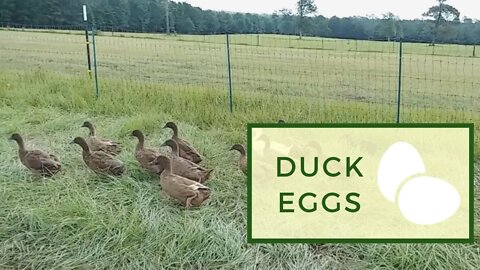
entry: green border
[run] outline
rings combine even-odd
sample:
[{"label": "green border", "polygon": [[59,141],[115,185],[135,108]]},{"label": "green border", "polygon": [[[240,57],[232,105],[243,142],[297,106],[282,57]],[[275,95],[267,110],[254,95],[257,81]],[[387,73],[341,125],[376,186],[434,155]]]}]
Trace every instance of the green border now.
[{"label": "green border", "polygon": [[[297,124],[293,123],[249,123],[247,126],[248,145],[247,143],[248,163],[247,204],[247,242],[252,244],[259,243],[463,243],[474,244],[474,123],[427,123],[405,124],[379,123],[381,124],[329,124],[301,123]],[[336,239],[332,238],[317,239],[313,238],[299,239],[291,239],[287,238],[273,239],[252,238],[252,161],[252,151],[251,147],[252,143],[252,128],[469,128],[469,174],[470,178],[469,193],[469,238],[445,238],[441,239],[423,238],[355,238],[351,239],[343,238]]]}]

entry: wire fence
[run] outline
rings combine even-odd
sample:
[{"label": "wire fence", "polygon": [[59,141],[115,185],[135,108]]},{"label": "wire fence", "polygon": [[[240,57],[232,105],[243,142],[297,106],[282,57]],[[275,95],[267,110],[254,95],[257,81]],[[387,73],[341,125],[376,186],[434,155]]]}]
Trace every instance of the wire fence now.
[{"label": "wire fence", "polygon": [[[129,80],[144,83],[159,83],[176,87],[193,87],[197,89],[217,89],[232,90],[234,97],[237,92],[317,99],[321,102],[348,102],[352,104],[375,104],[387,108],[385,112],[395,118],[399,103],[398,94],[401,89],[401,119],[405,121],[415,120],[421,112],[428,114],[440,110],[468,119],[480,115],[480,60],[476,46],[456,45],[436,45],[417,43],[404,43],[400,52],[400,41],[387,42],[347,40],[323,38],[270,35],[230,35],[228,45],[226,35],[175,35],[98,31],[96,45],[99,79]],[[85,39],[80,25],[76,28],[62,29],[27,29],[23,27],[2,28],[0,32],[0,68],[7,70],[41,69],[64,74],[82,74],[86,69]]]}]

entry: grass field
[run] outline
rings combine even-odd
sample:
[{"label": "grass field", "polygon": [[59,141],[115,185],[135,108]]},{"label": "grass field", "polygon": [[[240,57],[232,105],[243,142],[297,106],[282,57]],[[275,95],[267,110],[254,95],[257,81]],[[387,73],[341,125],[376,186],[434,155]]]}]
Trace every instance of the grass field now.
[{"label": "grass field", "polygon": [[[258,41],[255,35],[231,36],[231,59],[234,92],[241,91],[313,98],[391,105],[393,112],[397,101],[398,75],[398,44],[383,42],[351,41],[330,39],[326,40],[331,46],[326,49],[307,49],[310,44],[322,44],[322,39],[307,38],[301,41],[294,39],[299,48],[290,48],[287,42],[293,38],[270,35],[261,36],[261,46],[241,45]],[[144,34],[117,34],[113,37],[106,33],[97,38],[99,74],[101,80],[108,78],[167,84],[179,87],[195,86],[204,89],[227,89],[228,77],[225,41],[223,36],[207,36],[204,43],[202,36],[171,36]],[[433,55],[428,51],[433,47],[426,44],[404,44],[402,88],[403,107],[451,110],[455,115],[458,111],[479,113],[480,93],[480,57],[458,56],[471,51],[473,47],[448,45],[438,45],[434,49],[441,54]],[[86,62],[84,38],[80,35],[10,31],[0,31],[0,57],[5,60],[1,67],[12,70],[38,69],[67,74],[78,75],[85,72]],[[349,47],[353,42],[362,44],[357,50]],[[119,36],[146,36],[150,38],[128,38]]]},{"label": "grass field", "polygon": [[[231,268],[274,269],[476,269],[480,263],[480,210],[475,213],[475,243],[462,245],[419,244],[319,245],[246,245],[246,179],[236,166],[237,155],[228,151],[231,144],[246,141],[245,123],[250,122],[273,122],[281,118],[291,122],[353,122],[358,123],[393,122],[394,116],[395,76],[387,72],[395,69],[395,54],[386,53],[310,50],[234,45],[235,111],[228,114],[223,44],[170,40],[160,42],[153,39],[100,36],[98,40],[101,96],[97,101],[85,72],[84,45],[79,35],[0,31],[0,90],[0,137],[6,139],[0,141],[0,268],[63,269],[119,268],[158,269],[166,268],[209,269]],[[479,59],[447,56],[412,55],[407,55],[406,102],[402,119],[409,122],[474,122],[476,126],[476,150],[479,145]],[[209,184],[215,194],[204,208],[185,212],[161,192],[158,180],[139,169],[133,156],[134,142],[128,134],[135,128],[147,132],[147,144],[157,147],[171,134],[160,127],[169,120],[177,121],[183,134],[205,155],[205,165],[216,170]],[[101,135],[121,141],[125,150],[120,157],[127,164],[127,175],[117,181],[104,181],[87,170],[81,159],[80,148],[69,144],[74,137],[88,134],[80,126],[87,119],[97,124]],[[22,167],[16,155],[16,145],[6,140],[12,132],[23,132],[28,145],[50,150],[61,157],[65,172],[51,180],[39,181]],[[477,165],[475,200],[479,203],[480,172]],[[436,75],[441,66],[447,70]],[[346,95],[355,88],[353,97]]]}]

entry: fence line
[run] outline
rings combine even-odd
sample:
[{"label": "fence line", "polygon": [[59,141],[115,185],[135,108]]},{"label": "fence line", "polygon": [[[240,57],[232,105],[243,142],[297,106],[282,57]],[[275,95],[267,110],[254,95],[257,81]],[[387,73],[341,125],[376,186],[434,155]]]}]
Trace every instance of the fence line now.
[{"label": "fence line", "polygon": [[402,78],[402,74],[403,68],[402,70],[403,58],[403,43],[401,39],[399,42],[399,58],[398,56],[399,61],[398,76],[397,103],[397,111],[396,120],[397,124],[400,123],[401,100],[401,96]]},{"label": "fence line", "polygon": [[[418,115],[419,110],[428,113],[440,110],[449,111],[453,114],[468,114],[477,115],[480,111],[480,58],[474,56],[476,46],[452,45],[431,45],[396,41],[388,42],[360,41],[305,37],[301,39],[290,36],[268,35],[246,35],[176,36],[153,34],[117,33],[112,35],[98,33],[96,47],[101,78],[113,78],[119,80],[136,80],[142,83],[158,83],[180,87],[195,87],[199,89],[223,89],[227,92],[226,107],[233,112],[234,98],[237,93],[265,94],[298,98],[317,99],[321,102],[340,104],[347,103],[351,106],[366,104],[385,107],[384,111],[394,119],[405,121],[410,121]],[[78,74],[85,69],[85,48],[81,36],[50,33],[0,30],[0,56],[7,61],[0,62],[0,69],[23,70],[31,68],[39,68],[60,73]]]}]

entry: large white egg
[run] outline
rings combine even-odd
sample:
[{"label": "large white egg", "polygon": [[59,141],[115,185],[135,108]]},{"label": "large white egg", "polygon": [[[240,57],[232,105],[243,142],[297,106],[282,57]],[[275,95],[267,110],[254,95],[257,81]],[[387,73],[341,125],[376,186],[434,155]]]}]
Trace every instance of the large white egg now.
[{"label": "large white egg", "polygon": [[408,143],[404,142],[399,142],[390,146],[385,152],[381,159],[377,173],[377,180],[380,190],[385,197],[392,202],[395,202],[398,187],[409,177],[413,176],[413,175],[425,173],[425,165],[420,155],[415,147]]},{"label": "large white egg", "polygon": [[398,195],[398,206],[404,217],[413,223],[421,225],[432,225],[447,220],[457,212],[460,206],[460,196],[457,190],[452,185],[445,181],[437,178],[426,176],[420,176],[411,179],[403,185]]}]

